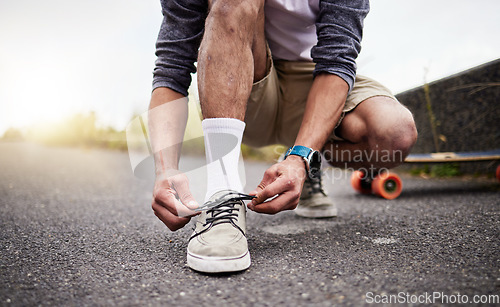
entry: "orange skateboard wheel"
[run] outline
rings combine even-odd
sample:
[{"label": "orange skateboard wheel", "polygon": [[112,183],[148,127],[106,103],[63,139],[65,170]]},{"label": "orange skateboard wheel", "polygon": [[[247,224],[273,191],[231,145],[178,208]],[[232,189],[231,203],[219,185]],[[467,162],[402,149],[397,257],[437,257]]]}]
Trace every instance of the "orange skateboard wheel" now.
[{"label": "orange skateboard wheel", "polygon": [[361,171],[354,171],[351,176],[351,185],[355,191],[356,191],[362,194],[371,194],[372,192],[371,184],[368,182],[363,182],[363,179],[367,179],[364,177],[366,177],[365,173]]},{"label": "orange skateboard wheel", "polygon": [[401,193],[403,187],[401,178],[396,174],[388,172],[384,172],[375,177],[372,183],[372,189],[373,193],[386,199],[394,199],[398,197]]}]

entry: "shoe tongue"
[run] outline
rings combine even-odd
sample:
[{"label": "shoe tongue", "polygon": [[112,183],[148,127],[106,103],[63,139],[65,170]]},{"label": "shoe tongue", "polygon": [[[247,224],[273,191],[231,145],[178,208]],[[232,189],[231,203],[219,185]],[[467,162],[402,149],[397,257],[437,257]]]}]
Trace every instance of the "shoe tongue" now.
[{"label": "shoe tongue", "polygon": [[210,197],[209,202],[216,202],[220,203],[239,196],[241,195],[237,192],[232,190],[223,190],[218,192],[217,192]]}]

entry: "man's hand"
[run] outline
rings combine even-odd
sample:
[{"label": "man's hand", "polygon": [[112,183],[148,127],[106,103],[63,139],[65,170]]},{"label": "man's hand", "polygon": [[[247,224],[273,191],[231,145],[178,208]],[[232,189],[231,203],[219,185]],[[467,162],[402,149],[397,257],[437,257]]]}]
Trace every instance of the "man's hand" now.
[{"label": "man's hand", "polygon": [[[300,130],[294,143],[318,150],[322,148],[338,122],[341,116],[348,92],[350,86],[342,78],[334,74],[322,73],[315,77],[314,81],[309,93]],[[272,214],[285,210],[292,210],[296,208],[306,176],[305,165],[301,157],[291,155],[285,160],[274,165],[266,171],[263,179],[256,190],[249,194],[258,196],[247,207],[257,212]],[[276,195],[278,196],[267,203],[263,201]]]},{"label": "man's hand", "polygon": [[[253,195],[257,197],[248,204],[248,208],[256,212],[270,214],[275,214],[281,211],[295,209],[299,201],[301,192],[306,176],[305,164],[301,157],[290,155],[287,159],[272,166],[266,171],[262,180],[257,189],[248,194]],[[277,197],[267,202],[263,202],[268,199],[277,195]]]},{"label": "man's hand", "polygon": [[191,210],[198,208],[199,205],[190,192],[188,179],[186,175],[178,171],[174,171],[170,170],[168,174],[157,176],[155,183],[153,194],[152,207],[156,216],[172,231],[175,231],[183,227],[189,222],[191,217],[197,214],[197,213]]}]

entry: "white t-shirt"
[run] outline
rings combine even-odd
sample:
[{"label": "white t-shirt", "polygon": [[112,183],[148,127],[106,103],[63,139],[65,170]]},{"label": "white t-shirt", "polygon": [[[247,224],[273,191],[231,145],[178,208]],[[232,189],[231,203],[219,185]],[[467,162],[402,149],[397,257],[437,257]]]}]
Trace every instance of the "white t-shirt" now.
[{"label": "white t-shirt", "polygon": [[273,58],[294,61],[312,61],[310,53],[313,46],[317,44],[317,39],[315,23],[319,12],[319,0],[266,0],[265,7],[265,17],[266,15],[265,28],[266,35]]}]

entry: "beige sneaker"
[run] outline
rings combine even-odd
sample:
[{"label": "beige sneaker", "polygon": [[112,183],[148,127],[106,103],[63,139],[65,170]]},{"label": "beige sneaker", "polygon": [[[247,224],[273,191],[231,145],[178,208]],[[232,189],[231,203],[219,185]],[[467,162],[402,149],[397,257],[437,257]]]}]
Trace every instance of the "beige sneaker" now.
[{"label": "beige sneaker", "polygon": [[187,251],[187,263],[189,267],[197,271],[208,273],[233,272],[247,269],[251,265],[250,255],[248,249],[246,235],[246,207],[242,200],[248,200],[254,197],[228,190],[225,190],[214,194],[198,211],[202,211],[196,222],[194,231],[189,241]]},{"label": "beige sneaker", "polygon": [[321,175],[317,178],[312,179],[310,178],[306,178],[297,208],[293,211],[298,215],[303,217],[314,218],[320,218],[333,217],[337,216],[337,210],[336,206],[333,202],[328,196],[325,192],[322,187],[321,179]]}]

